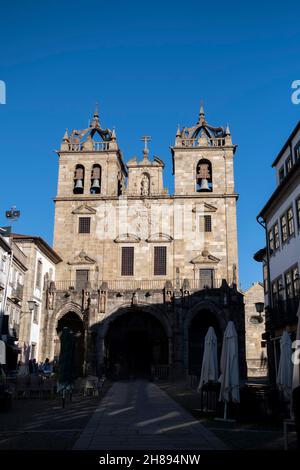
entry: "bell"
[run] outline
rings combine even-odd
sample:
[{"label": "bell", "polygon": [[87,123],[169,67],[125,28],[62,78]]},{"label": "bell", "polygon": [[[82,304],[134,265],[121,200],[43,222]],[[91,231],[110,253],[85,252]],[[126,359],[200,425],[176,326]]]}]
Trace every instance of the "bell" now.
[{"label": "bell", "polygon": [[83,183],[82,179],[77,179],[75,185],[75,189],[83,189]]},{"label": "bell", "polygon": [[202,178],[200,183],[200,187],[199,190],[202,191],[209,191],[210,189],[208,184],[208,180],[206,178]]},{"label": "bell", "polygon": [[99,179],[93,179],[91,189],[99,189],[100,187],[100,183]]}]

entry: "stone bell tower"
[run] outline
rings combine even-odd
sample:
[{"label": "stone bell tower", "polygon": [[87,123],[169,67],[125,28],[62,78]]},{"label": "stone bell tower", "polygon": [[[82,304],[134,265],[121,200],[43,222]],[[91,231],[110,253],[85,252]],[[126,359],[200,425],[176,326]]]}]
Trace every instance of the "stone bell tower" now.
[{"label": "stone bell tower", "polygon": [[125,192],[125,182],[127,171],[122,159],[122,155],[118,145],[115,131],[101,126],[97,106],[88,128],[79,130],[75,129],[70,134],[66,131],[62,140],[61,146],[57,153],[59,160],[59,168],[57,194],[55,201],[54,247],[64,260],[57,273],[57,278],[69,280],[76,278],[76,270],[89,270],[89,281],[95,280],[96,272],[103,263],[103,255],[96,240],[97,224],[97,209],[105,207],[107,199],[114,201]]},{"label": "stone bell tower", "polygon": [[237,146],[232,143],[229,127],[215,127],[207,123],[203,107],[201,104],[198,122],[191,127],[178,128],[176,133],[175,144],[172,148],[173,166],[173,171],[175,178],[175,187],[174,196],[175,200],[189,200],[194,201],[195,205],[202,204],[207,208],[211,207],[213,225],[210,235],[205,243],[205,253],[217,254],[220,261],[218,271],[220,276],[230,282],[238,283],[237,227],[236,222],[236,203],[238,196],[235,192],[234,185],[234,175],[233,160]]}]

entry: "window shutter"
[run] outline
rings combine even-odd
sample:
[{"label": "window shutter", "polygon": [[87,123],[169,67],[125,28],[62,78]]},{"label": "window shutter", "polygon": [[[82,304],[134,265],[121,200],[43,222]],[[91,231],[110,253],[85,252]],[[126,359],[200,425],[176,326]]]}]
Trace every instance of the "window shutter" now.
[{"label": "window shutter", "polygon": [[79,233],[90,233],[90,221],[91,221],[90,217],[80,217],[79,220]]},{"label": "window shutter", "polygon": [[154,275],[166,275],[166,254],[167,248],[164,246],[156,246],[158,247],[154,247]]},{"label": "window shutter", "polygon": [[132,276],[134,273],[134,247],[122,247],[121,271],[121,275],[124,276]]}]

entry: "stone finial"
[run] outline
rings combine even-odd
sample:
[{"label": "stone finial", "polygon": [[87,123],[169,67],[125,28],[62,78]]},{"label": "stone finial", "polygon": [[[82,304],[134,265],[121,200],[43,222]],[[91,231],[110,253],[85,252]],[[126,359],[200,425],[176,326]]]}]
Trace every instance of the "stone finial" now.
[{"label": "stone finial", "polygon": [[116,141],[116,134],[115,127],[113,127],[112,134],[111,139],[112,137],[112,141]]},{"label": "stone finial", "polygon": [[97,127],[102,127],[100,126],[99,117],[99,107],[98,102],[96,102],[95,109],[93,116],[93,119],[91,120],[90,127],[94,128]]},{"label": "stone finial", "polygon": [[225,142],[227,145],[231,145],[232,144],[232,140],[230,132],[229,125],[227,124],[225,132]]},{"label": "stone finial", "polygon": [[63,137],[61,144],[61,150],[65,150],[63,151],[69,150],[69,144],[70,142],[68,133],[68,129],[66,129],[66,130]]},{"label": "stone finial", "polygon": [[199,123],[201,123],[205,122],[205,115],[203,103],[201,100],[199,115]]},{"label": "stone finial", "polygon": [[66,129],[62,140],[64,142],[69,142],[68,129]]},{"label": "stone finial", "polygon": [[176,137],[180,137],[181,135],[181,131],[179,123],[178,125],[176,135]]}]

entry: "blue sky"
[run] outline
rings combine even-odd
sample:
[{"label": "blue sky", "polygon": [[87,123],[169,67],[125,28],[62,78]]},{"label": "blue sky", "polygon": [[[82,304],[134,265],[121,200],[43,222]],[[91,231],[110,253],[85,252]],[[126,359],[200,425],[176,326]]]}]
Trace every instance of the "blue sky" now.
[{"label": "blue sky", "polygon": [[53,150],[58,149],[65,128],[84,128],[87,124],[97,100],[100,104],[101,122],[109,128],[116,127],[118,140],[126,161],[135,154],[141,154],[142,144],[139,138],[145,134],[151,135],[150,153],[159,155],[166,163],[165,183],[172,192],[171,157],[169,146],[173,144],[177,125],[192,125],[197,120],[200,100],[204,101],[207,120],[214,125],[230,125],[234,143],[238,144],[235,162],[236,189],[239,193],[238,214],[240,279],[244,288],[261,279],[261,266],[252,260],[253,253],[264,245],[264,233],[256,221],[256,215],[274,189],[275,177],[271,163],[300,117],[300,107],[291,103],[291,82],[300,78],[300,3],[293,0],[282,3],[252,1],[247,4],[240,2],[157,1],[145,2],[63,1],[18,1],[11,2],[0,1],[0,79],[7,83],[7,105],[0,105],[1,178],[0,225],[8,224],[3,213],[14,203],[23,213],[15,227],[15,231],[40,235],[52,244],[54,207],[52,200],[56,193],[57,157]]}]

